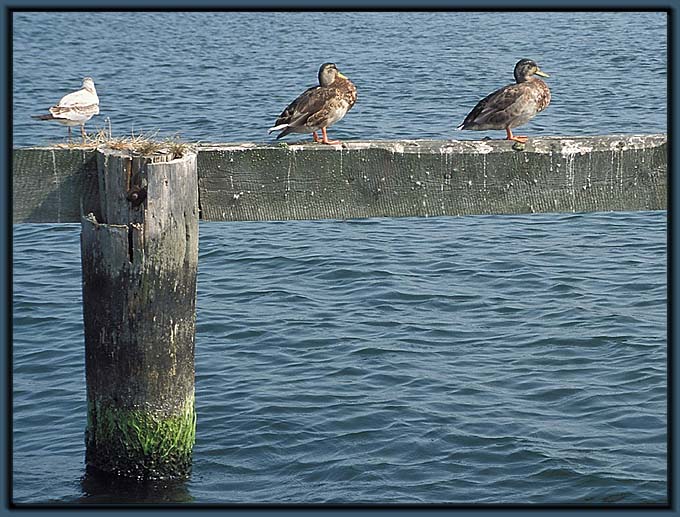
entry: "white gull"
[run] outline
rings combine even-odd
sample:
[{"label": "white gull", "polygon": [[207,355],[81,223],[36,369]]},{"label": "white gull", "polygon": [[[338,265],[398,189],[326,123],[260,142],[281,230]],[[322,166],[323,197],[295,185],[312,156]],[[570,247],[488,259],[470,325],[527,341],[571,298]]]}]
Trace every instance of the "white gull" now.
[{"label": "white gull", "polygon": [[90,77],[85,77],[82,82],[82,89],[68,94],[61,98],[58,104],[49,108],[49,114],[32,116],[32,118],[43,120],[54,120],[64,125],[68,126],[68,139],[71,140],[71,126],[81,126],[81,133],[84,141],[86,134],[84,128],[84,124],[93,116],[99,113],[99,99],[97,95],[93,79]]}]

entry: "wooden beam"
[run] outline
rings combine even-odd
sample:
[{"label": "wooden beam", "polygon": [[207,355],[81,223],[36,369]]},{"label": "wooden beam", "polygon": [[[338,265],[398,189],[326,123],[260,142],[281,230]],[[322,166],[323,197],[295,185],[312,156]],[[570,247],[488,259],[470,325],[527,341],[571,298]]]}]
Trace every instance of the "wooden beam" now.
[{"label": "wooden beam", "polygon": [[[445,140],[349,141],[338,147],[311,143],[289,144],[215,144],[198,146],[197,156],[199,199],[202,219],[209,221],[266,220],[531,213],[536,212],[578,212],[624,210],[659,210],[667,208],[667,136],[662,135],[618,135],[571,137],[550,137],[531,139],[523,150],[517,150],[510,141],[498,140],[470,141]],[[14,222],[79,222],[81,199],[86,212],[99,205],[98,187],[92,176],[96,166],[93,150],[44,148],[14,149]]]}]

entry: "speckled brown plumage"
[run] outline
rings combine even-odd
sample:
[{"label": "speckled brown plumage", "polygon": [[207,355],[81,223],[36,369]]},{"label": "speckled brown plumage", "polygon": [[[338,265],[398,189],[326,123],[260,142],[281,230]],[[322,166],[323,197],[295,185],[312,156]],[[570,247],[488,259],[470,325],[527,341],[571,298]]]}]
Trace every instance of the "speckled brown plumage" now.
[{"label": "speckled brown plumage", "polygon": [[506,130],[508,139],[522,141],[526,141],[526,137],[513,136],[511,129],[526,123],[549,105],[551,98],[550,90],[545,82],[540,79],[535,75],[549,76],[541,71],[534,61],[522,59],[515,66],[515,75],[516,83],[505,86],[495,91],[480,101],[467,116],[458,129],[471,130]]},{"label": "speckled brown plumage", "polygon": [[312,133],[315,141],[319,141],[315,131],[321,130],[323,134],[322,143],[336,143],[328,141],[326,134],[326,129],[343,118],[348,111],[354,106],[357,98],[357,93],[355,85],[338,71],[334,63],[326,63],[319,69],[319,86],[315,86],[306,90],[284,109],[269,132],[281,130],[276,139],[282,138],[290,133]]}]

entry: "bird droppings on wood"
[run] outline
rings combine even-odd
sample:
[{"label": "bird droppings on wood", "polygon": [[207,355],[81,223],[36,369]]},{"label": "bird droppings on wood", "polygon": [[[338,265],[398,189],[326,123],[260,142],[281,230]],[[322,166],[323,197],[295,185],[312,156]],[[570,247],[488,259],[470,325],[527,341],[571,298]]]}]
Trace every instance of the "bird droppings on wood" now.
[{"label": "bird droppings on wood", "polygon": [[[205,220],[244,220],[344,218],[424,215],[425,211],[419,208],[421,194],[429,195],[427,215],[460,215],[482,213],[523,213],[532,211],[650,210],[666,208],[667,135],[610,135],[603,136],[531,138],[524,151],[516,152],[507,140],[458,140],[350,141],[340,152],[327,145],[309,143],[283,148],[277,145],[249,143],[201,144],[196,147],[201,217]],[[79,220],[81,198],[85,212],[92,211],[99,194],[92,170],[97,168],[93,150],[37,148],[13,150],[14,221],[66,222]],[[413,181],[419,181],[424,185],[412,192]],[[45,183],[45,170],[52,176],[50,182]],[[510,183],[514,185],[510,196],[505,186]],[[253,194],[234,199],[241,191]]]}]

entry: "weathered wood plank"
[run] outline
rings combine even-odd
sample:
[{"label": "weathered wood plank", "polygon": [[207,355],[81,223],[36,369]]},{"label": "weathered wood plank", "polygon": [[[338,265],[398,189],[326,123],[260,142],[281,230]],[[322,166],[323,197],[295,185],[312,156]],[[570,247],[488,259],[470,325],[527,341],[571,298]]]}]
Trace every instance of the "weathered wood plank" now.
[{"label": "weathered wood plank", "polygon": [[92,211],[97,212],[98,194],[97,167],[95,151],[90,149],[49,148],[14,149],[12,163],[13,203],[13,222],[80,222],[80,202],[82,198],[85,214]]},{"label": "weathered wood plank", "polygon": [[[659,210],[667,207],[667,135],[608,135],[581,137],[552,137],[531,139],[524,150],[515,150],[510,142],[499,140],[475,141],[441,141],[423,140],[346,142],[341,146],[326,146],[319,144],[216,144],[199,146],[197,162],[201,218],[208,221],[265,220],[528,213],[533,212],[577,212],[623,210]],[[79,196],[87,207],[98,205],[98,188],[89,177],[94,151],[72,151],[48,149],[15,149],[14,222],[48,221],[57,222],[79,221]],[[53,163],[62,152],[66,152],[63,169]]]},{"label": "weathered wood plank", "polygon": [[[194,371],[196,280],[198,261],[198,195],[195,153],[167,162],[151,163],[114,153],[108,153],[108,159],[99,160],[108,198],[102,209],[103,221],[90,214],[83,217],[81,243],[88,421],[86,436],[86,466],[103,472],[141,479],[185,478],[189,475],[195,434]],[[146,177],[146,197],[139,205],[129,200],[128,170],[137,178]]]},{"label": "weathered wood plank", "polygon": [[283,147],[238,145],[203,148],[199,156],[199,183],[203,220],[220,220],[346,218],[381,216],[421,216],[543,212],[569,212],[664,209],[666,205],[666,149],[665,136],[594,137],[567,139],[549,138],[537,139],[518,152],[506,141],[418,141],[347,143],[345,149],[309,144]]}]

